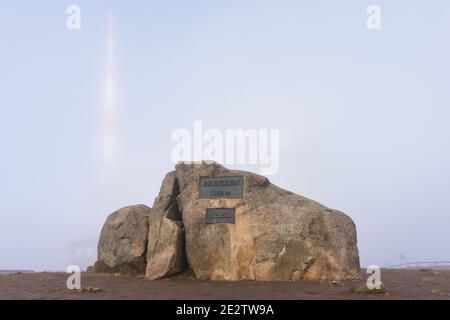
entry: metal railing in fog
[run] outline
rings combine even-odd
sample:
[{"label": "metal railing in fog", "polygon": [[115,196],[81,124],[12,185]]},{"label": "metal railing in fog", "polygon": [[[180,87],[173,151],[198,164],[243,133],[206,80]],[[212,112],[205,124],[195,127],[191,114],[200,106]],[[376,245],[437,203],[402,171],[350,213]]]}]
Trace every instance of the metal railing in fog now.
[{"label": "metal railing in fog", "polygon": [[384,267],[387,268],[416,268],[435,267],[449,267],[450,269],[450,261],[418,261],[416,262],[410,262]]}]

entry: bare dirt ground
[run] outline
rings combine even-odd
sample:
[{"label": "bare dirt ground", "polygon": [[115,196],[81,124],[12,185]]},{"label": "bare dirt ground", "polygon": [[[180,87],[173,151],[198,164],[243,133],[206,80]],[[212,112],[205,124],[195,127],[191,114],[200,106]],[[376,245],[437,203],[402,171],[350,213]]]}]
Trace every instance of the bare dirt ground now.
[{"label": "bare dirt ground", "polygon": [[385,287],[385,293],[372,294],[354,288],[365,288],[366,274],[362,275],[364,280],[338,284],[320,283],[303,281],[297,282],[258,282],[254,281],[232,282],[217,282],[197,280],[188,274],[177,275],[164,279],[153,281],[147,281],[140,277],[131,277],[108,274],[88,273],[82,273],[82,288],[100,288],[99,292],[86,291],[71,291],[66,288],[66,280],[69,275],[64,273],[16,273],[0,274],[0,299],[146,299],[171,300],[175,299],[202,300],[215,299],[220,300],[261,299],[266,300],[289,299],[437,299],[450,300],[450,270],[439,270],[423,269],[419,270],[399,269],[382,269],[382,281]]}]

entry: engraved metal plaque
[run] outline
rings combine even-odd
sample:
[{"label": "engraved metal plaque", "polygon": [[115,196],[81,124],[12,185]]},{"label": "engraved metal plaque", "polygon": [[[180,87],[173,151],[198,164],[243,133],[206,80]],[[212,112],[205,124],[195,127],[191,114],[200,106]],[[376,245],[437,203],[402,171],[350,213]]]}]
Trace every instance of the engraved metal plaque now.
[{"label": "engraved metal plaque", "polygon": [[200,180],[200,189],[199,187],[200,198],[242,198],[243,194],[243,176],[233,176],[231,177],[201,177]]},{"label": "engraved metal plaque", "polygon": [[233,208],[211,208],[206,210],[206,223],[209,224],[234,224],[235,222],[235,209]]}]

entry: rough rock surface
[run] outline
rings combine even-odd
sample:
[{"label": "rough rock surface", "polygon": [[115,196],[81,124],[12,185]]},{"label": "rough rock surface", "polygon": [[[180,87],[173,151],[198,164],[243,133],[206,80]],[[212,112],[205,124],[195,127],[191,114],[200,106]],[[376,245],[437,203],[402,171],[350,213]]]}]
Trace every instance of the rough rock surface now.
[{"label": "rough rock surface", "polygon": [[146,262],[147,240],[150,208],[144,205],[137,205],[121,209],[109,215],[102,229],[98,245],[98,260],[95,265],[95,271],[100,272],[142,273],[144,273]]},{"label": "rough rock surface", "polygon": [[179,190],[175,172],[172,172],[167,174],[163,181],[160,192],[154,203],[152,211],[149,218],[148,246],[147,259],[146,278],[152,280],[156,279],[182,271],[186,268],[184,230],[180,212],[176,200]]},{"label": "rough rock surface", "polygon": [[[164,182],[159,196],[155,202],[156,213],[152,210],[150,223],[148,255],[147,278],[154,279],[179,271],[185,254],[190,268],[197,278],[217,280],[251,280],[294,281],[303,279],[311,280],[337,281],[360,278],[359,261],[355,223],[343,213],[326,207],[316,202],[280,188],[270,183],[267,178],[249,172],[229,170],[217,163],[193,164],[181,163],[176,166],[175,172],[169,173]],[[199,181],[202,176],[214,177],[221,176],[244,176],[243,198],[200,199],[199,194]],[[207,208],[235,208],[235,224],[205,224],[205,213]],[[161,220],[158,229],[153,223]],[[182,239],[185,232],[185,244]],[[182,216],[182,223],[178,221]],[[182,252],[185,245],[186,252]]]}]

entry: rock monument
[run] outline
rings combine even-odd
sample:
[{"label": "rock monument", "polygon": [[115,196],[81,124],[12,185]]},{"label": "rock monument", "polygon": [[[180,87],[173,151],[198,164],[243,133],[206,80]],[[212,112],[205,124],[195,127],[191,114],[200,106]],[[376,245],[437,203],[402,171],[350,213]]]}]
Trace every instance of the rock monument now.
[{"label": "rock monument", "polygon": [[[275,186],[265,177],[245,171],[230,170],[217,163],[205,162],[199,164],[179,163],[174,171],[167,174],[162,183],[161,189],[148,216],[148,231],[146,253],[146,278],[154,280],[189,269],[198,279],[227,280],[296,281],[300,280],[337,281],[360,278],[360,272],[356,228],[351,218],[341,212],[326,207],[314,201]],[[105,242],[101,239],[99,245],[99,260]],[[111,240],[119,236],[110,236]]]}]

